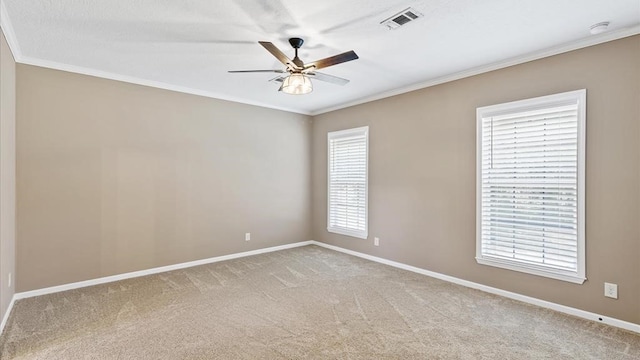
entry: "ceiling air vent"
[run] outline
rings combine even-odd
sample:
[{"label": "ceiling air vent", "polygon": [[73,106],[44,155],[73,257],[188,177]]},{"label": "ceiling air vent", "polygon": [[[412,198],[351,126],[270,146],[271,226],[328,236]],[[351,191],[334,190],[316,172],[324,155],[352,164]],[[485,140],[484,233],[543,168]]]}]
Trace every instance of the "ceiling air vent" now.
[{"label": "ceiling air vent", "polygon": [[418,12],[414,9],[410,7],[384,20],[380,24],[386,27],[391,30],[396,29],[409,23],[423,16],[422,14]]}]

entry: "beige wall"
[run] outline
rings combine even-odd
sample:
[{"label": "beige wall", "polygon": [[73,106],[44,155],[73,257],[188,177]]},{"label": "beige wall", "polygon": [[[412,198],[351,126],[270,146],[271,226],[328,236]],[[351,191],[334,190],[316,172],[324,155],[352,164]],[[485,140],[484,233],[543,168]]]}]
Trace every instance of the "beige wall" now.
[{"label": "beige wall", "polygon": [[15,101],[16,91],[15,87],[16,65],[3,33],[0,36],[0,321],[2,320],[7,310],[14,292],[14,285],[9,286],[9,277],[15,278],[15,223],[16,179],[15,110]]},{"label": "beige wall", "polygon": [[[636,36],[326,114],[313,118],[294,114],[23,65],[17,67],[18,218],[17,291],[23,291],[126,272],[299,241],[313,239],[511,291],[640,324],[640,134],[640,36]],[[487,105],[583,88],[588,89],[587,183],[587,283],[579,285],[478,265],[475,260],[475,108]],[[326,131],[370,125],[370,239],[364,240],[326,233]],[[619,283],[620,300],[603,298],[603,281]],[[381,237],[381,247],[373,247],[372,237]],[[252,232],[252,240],[244,243],[244,232]]]},{"label": "beige wall", "polygon": [[[502,289],[640,324],[640,36],[635,36],[381,100],[317,116],[313,121],[312,177],[313,181],[313,239]],[[588,90],[587,116],[586,221],[587,282],[580,285],[480,265],[475,262],[475,111],[477,107],[583,88]],[[326,132],[364,125],[370,126],[369,240],[331,234],[326,231]],[[619,284],[619,300],[603,297],[603,285],[605,281]],[[373,247],[373,236],[380,237],[380,247]]]},{"label": "beige wall", "polygon": [[[17,68],[17,120],[18,202],[17,291],[24,291],[116,274],[301,241],[310,240],[310,118],[306,116],[19,64]],[[251,241],[244,242],[245,232],[252,232]]]}]

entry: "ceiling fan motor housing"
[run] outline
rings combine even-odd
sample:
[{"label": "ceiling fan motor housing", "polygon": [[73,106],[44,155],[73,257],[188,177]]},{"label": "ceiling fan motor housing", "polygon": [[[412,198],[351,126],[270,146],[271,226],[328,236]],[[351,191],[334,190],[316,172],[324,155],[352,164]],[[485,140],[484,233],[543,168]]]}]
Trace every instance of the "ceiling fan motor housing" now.
[{"label": "ceiling fan motor housing", "polygon": [[295,49],[297,49],[301,47],[303,45],[304,41],[303,39],[299,38],[290,38],[289,41],[290,45]]}]

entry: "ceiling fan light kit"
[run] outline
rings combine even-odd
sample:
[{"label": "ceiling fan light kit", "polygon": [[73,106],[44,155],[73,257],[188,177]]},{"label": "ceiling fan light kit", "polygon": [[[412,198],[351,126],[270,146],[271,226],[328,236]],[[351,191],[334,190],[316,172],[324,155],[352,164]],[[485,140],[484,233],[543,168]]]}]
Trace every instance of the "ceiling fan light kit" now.
[{"label": "ceiling fan light kit", "polygon": [[302,74],[298,74],[294,73],[285,78],[281,87],[281,91],[287,94],[296,95],[300,95],[307,94],[313,91],[313,87],[310,79]]},{"label": "ceiling fan light kit", "polygon": [[244,70],[228,71],[231,73],[259,73],[263,72],[290,73],[287,77],[283,78],[281,87],[278,90],[287,94],[298,95],[307,94],[313,91],[313,86],[310,78],[339,85],[343,85],[348,84],[349,80],[326,74],[317,72],[316,70],[346,62],[358,59],[358,55],[353,51],[350,51],[340,54],[305,64],[298,56],[298,50],[302,45],[304,41],[300,38],[290,38],[289,43],[295,50],[295,55],[293,59],[289,58],[272,43],[260,41],[259,43],[285,66],[285,70],[276,69],[270,70]]}]

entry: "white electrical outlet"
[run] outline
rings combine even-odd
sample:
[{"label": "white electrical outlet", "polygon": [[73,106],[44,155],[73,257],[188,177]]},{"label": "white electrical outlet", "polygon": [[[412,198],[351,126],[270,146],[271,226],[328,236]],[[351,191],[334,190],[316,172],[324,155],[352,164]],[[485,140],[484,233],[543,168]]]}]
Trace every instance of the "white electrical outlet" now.
[{"label": "white electrical outlet", "polygon": [[250,241],[251,237],[251,234],[249,233],[245,233],[245,241]]},{"label": "white electrical outlet", "polygon": [[378,237],[374,237],[374,246],[379,246],[379,239]]},{"label": "white electrical outlet", "polygon": [[604,293],[605,297],[616,299],[618,298],[618,288],[617,284],[609,283],[604,282]]},{"label": "white electrical outlet", "polygon": [[7,284],[8,288],[11,288],[12,282],[12,273],[9,273],[8,276],[8,283],[7,281],[8,285]]}]

